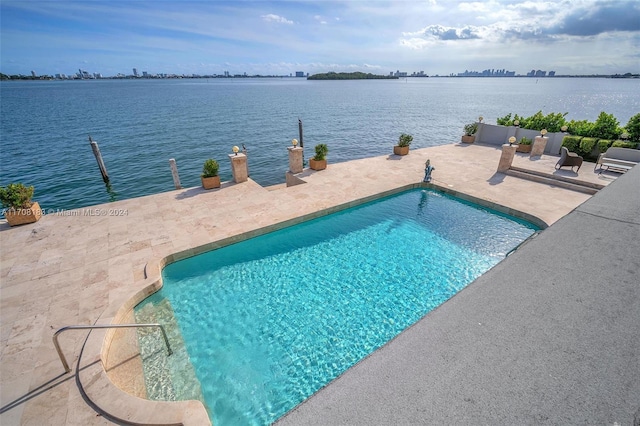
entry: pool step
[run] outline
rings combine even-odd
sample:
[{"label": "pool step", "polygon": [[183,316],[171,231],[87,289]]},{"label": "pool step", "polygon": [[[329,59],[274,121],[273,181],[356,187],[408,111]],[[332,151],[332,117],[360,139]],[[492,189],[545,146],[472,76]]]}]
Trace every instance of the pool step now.
[{"label": "pool step", "polygon": [[153,400],[173,401],[180,400],[199,400],[204,402],[199,382],[188,356],[183,338],[174,316],[172,306],[166,298],[156,303],[148,303],[134,313],[137,323],[160,323],[165,327],[173,352],[172,356],[168,356],[162,337],[158,334],[158,330],[140,328],[137,333],[143,362],[143,368],[148,399]]},{"label": "pool step", "polygon": [[549,185],[572,190],[592,195],[596,193],[605,186],[604,185],[583,181],[557,175],[536,171],[516,167],[512,167],[504,173],[508,175]]}]

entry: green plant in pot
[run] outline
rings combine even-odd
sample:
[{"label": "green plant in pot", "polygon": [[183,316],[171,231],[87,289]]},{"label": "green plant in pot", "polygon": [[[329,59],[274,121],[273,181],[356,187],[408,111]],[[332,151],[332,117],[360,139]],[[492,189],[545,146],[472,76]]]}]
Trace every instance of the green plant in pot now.
[{"label": "green plant in pot", "polygon": [[399,137],[398,144],[394,146],[394,155],[407,155],[409,152],[409,146],[413,140],[413,136],[408,134],[402,133]]},{"label": "green plant in pot", "polygon": [[4,187],[0,187],[0,201],[5,209],[4,214],[10,226],[14,226],[36,222],[41,218],[42,212],[38,203],[31,200],[34,193],[34,186],[26,186],[21,183],[12,183]]},{"label": "green plant in pot", "polygon": [[326,144],[319,144],[315,146],[315,155],[309,161],[309,165],[311,169],[316,170],[321,170],[326,169],[327,165],[326,156],[328,154],[329,150]]},{"label": "green plant in pot", "polygon": [[526,137],[522,137],[518,142],[518,146],[516,150],[518,152],[530,152],[531,150],[532,139]]},{"label": "green plant in pot", "polygon": [[204,189],[210,189],[217,188],[221,187],[220,178],[218,175],[219,165],[217,161],[213,159],[207,159],[204,163],[201,177],[202,185]]},{"label": "green plant in pot", "polygon": [[465,125],[463,129],[464,130],[464,134],[462,137],[461,141],[464,143],[473,143],[475,140],[475,135],[477,131],[478,127],[478,123],[473,122],[475,123],[470,123]]}]

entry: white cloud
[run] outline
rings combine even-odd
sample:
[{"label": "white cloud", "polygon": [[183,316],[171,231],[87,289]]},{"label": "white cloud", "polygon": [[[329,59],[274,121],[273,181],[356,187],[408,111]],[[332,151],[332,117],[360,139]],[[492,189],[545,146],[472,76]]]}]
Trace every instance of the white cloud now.
[{"label": "white cloud", "polygon": [[294,22],[283,17],[278,15],[272,14],[268,14],[266,15],[262,15],[261,17],[264,21],[269,22],[283,23],[286,24],[290,25],[294,24]]}]

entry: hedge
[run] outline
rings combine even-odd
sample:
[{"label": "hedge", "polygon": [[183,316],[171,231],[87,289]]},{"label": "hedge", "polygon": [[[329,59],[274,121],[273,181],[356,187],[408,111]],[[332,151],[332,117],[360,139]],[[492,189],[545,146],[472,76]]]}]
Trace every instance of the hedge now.
[{"label": "hedge", "polygon": [[571,152],[578,152],[580,149],[580,143],[583,137],[579,136],[565,136],[562,142],[562,146],[564,146]]},{"label": "hedge", "polygon": [[611,146],[614,147],[618,147],[635,149],[638,147],[638,143],[632,142],[628,142],[620,140],[617,140],[613,142]]},{"label": "hedge", "polygon": [[584,137],[580,142],[580,147],[578,153],[582,156],[590,156],[599,139],[596,138]]},{"label": "hedge", "polygon": [[602,153],[606,152],[607,149],[612,146],[613,140],[605,139],[600,139],[597,144],[599,152]]}]

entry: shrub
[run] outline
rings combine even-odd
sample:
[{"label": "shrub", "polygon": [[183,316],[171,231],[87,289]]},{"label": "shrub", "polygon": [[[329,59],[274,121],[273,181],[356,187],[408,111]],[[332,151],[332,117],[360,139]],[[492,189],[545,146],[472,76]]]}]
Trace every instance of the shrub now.
[{"label": "shrub", "polygon": [[31,199],[34,193],[34,186],[26,186],[21,183],[12,183],[4,187],[0,187],[0,201],[4,207],[11,209],[21,209],[30,208],[32,205]]},{"label": "shrub", "polygon": [[629,121],[625,127],[625,130],[628,135],[630,140],[637,143],[640,142],[640,112],[630,118]]},{"label": "shrub", "polygon": [[574,121],[576,120],[571,120],[567,125],[569,133],[573,135],[580,136],[590,136],[592,128],[594,124],[586,120]]},{"label": "shrub", "polygon": [[532,142],[532,140],[526,137],[522,137],[518,143],[518,144],[523,145],[530,145]]},{"label": "shrub", "polygon": [[594,138],[584,137],[580,142],[579,147],[578,154],[582,156],[590,156],[598,140],[598,139]]},{"label": "shrub", "polygon": [[403,147],[409,147],[413,139],[413,135],[412,137],[411,135],[402,133],[399,137],[398,144],[398,146]]},{"label": "shrub", "polygon": [[519,117],[517,113],[512,119],[512,115],[510,112],[509,114],[501,118],[497,118],[497,121],[496,121],[498,125],[509,126],[513,126],[515,121],[517,120],[521,123],[524,119],[523,117]]},{"label": "shrub", "polygon": [[319,144],[315,146],[315,153],[314,158],[316,161],[320,161],[325,160],[327,154],[328,154],[329,150],[326,144]]},{"label": "shrub", "polygon": [[611,146],[614,147],[628,148],[635,149],[638,147],[638,143],[634,142],[630,142],[619,140],[617,140],[613,142]]},{"label": "shrub", "polygon": [[550,113],[545,116],[542,111],[538,111],[536,114],[521,120],[521,127],[528,129],[537,130],[547,129],[550,132],[559,132],[562,126],[566,124],[565,116],[569,113]]},{"label": "shrub", "polygon": [[612,114],[608,114],[604,112],[601,112],[598,117],[596,121],[591,128],[589,136],[597,138],[610,139],[614,139],[618,137],[622,132],[619,126],[619,122]]},{"label": "shrub", "polygon": [[562,146],[565,146],[569,151],[574,152],[578,152],[580,149],[580,143],[583,137],[579,136],[565,136],[562,142]]},{"label": "shrub", "polygon": [[605,151],[611,146],[613,142],[612,140],[604,139],[600,139],[597,144],[599,153],[600,152],[601,153],[607,152]]},{"label": "shrub", "polygon": [[464,132],[466,136],[470,136],[474,135],[477,131],[478,124],[474,122],[475,123],[471,123],[464,126]]},{"label": "shrub", "polygon": [[205,161],[203,166],[202,177],[206,178],[210,177],[214,177],[218,175],[219,165],[217,161],[213,159],[209,159]]},{"label": "shrub", "polygon": [[513,121],[511,117],[513,113],[509,113],[509,114],[503,117],[500,117],[496,119],[497,126],[498,125],[509,126],[513,125]]}]

